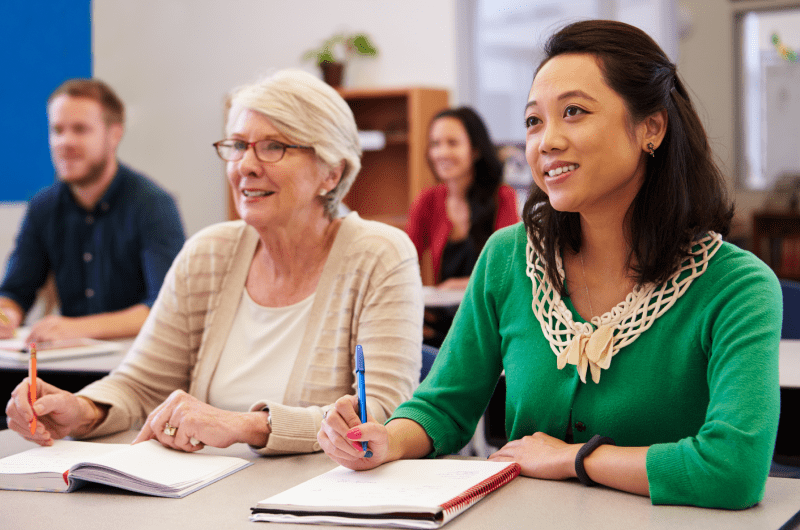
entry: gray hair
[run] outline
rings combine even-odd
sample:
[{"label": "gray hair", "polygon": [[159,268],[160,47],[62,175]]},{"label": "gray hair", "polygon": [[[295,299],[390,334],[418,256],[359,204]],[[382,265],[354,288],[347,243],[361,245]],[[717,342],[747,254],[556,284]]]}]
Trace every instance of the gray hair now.
[{"label": "gray hair", "polygon": [[345,101],[332,87],[305,71],[294,69],[286,69],[277,72],[256,83],[240,87],[232,92],[225,134],[230,135],[230,128],[244,109],[254,110],[267,116],[277,130],[293,142],[313,147],[318,158],[331,169],[336,168],[344,160],[344,169],[338,185],[322,197],[326,214],[331,218],[336,217],[340,203],[349,190],[361,167],[361,148],[356,124],[351,110]]}]

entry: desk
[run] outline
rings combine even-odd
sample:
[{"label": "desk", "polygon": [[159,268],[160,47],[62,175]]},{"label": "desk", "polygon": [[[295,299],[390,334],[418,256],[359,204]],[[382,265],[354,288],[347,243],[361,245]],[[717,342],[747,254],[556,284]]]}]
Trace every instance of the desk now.
[{"label": "desk", "polygon": [[[250,508],[259,501],[333,468],[335,464],[322,453],[295,456],[259,457],[241,443],[225,450],[207,448],[203,451],[238,456],[253,461],[253,465],[182,499],[167,499],[135,494],[102,486],[90,486],[68,494],[0,491],[3,527],[29,530],[78,528],[85,530],[114,528],[118,530],[146,528],[175,530],[185,528],[193,530],[212,528],[263,530],[282,529],[304,530],[314,528],[310,526],[269,523],[253,523],[249,521]],[[744,511],[713,510],[678,506],[651,506],[649,499],[600,487],[587,488],[574,481],[548,481],[520,477],[475,505],[444,527],[449,530],[483,530],[487,528],[589,528],[602,530],[694,528],[727,530],[760,528],[777,529],[800,511],[800,480],[773,478],[768,479],[765,498],[759,505]],[[9,430],[0,432],[0,458],[34,446]],[[127,432],[102,439],[117,443],[131,440],[135,433]],[[58,522],[47,517],[47,513],[58,514]]]},{"label": "desk", "polygon": [[[81,357],[70,359],[47,361],[39,361],[37,368],[38,376],[47,382],[67,391],[76,392],[92,382],[103,377],[119,365],[133,343],[134,338],[118,340],[123,344],[123,348],[118,352],[112,354]],[[6,424],[4,412],[6,403],[12,391],[28,374],[27,363],[22,363],[0,358],[0,410],[0,429],[6,429]]]},{"label": "desk", "polygon": [[422,290],[425,308],[444,307],[451,307],[458,306],[462,300],[465,294],[465,289],[441,289],[431,286],[423,286]]}]

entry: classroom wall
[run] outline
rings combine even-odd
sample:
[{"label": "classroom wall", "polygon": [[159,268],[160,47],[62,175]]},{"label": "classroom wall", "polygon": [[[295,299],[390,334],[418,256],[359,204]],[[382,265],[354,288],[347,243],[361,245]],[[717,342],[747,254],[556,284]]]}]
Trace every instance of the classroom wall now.
[{"label": "classroom wall", "polygon": [[696,106],[706,128],[713,150],[728,181],[729,187],[736,202],[736,216],[734,222],[734,232],[749,234],[751,226],[751,214],[766,202],[770,192],[749,191],[735,185],[735,155],[736,144],[735,125],[735,67],[738,50],[734,50],[734,14],[736,10],[798,5],[798,1],[790,2],[783,0],[742,0],[735,2],[728,0],[679,0],[678,4],[684,18],[691,26],[687,34],[681,39],[678,69],[693,95]]},{"label": "classroom wall", "polygon": [[[380,49],[380,57],[353,61],[347,79],[350,84],[370,86],[427,85],[450,89],[452,103],[460,103],[456,89],[456,0],[387,2],[296,0],[277,11],[275,1],[239,0],[224,3],[213,0],[136,1],[93,0],[93,39],[95,75],[114,85],[129,106],[128,129],[120,148],[121,159],[149,174],[177,197],[188,234],[225,218],[223,168],[209,144],[222,137],[221,101],[229,88],[250,81],[271,68],[301,67],[315,72],[315,67],[301,59],[302,53],[336,31],[367,31]],[[734,190],[734,62],[732,9],[744,6],[787,5],[782,0],[678,0],[680,19],[690,25],[679,46],[679,70],[692,91],[720,163]],[[1,204],[0,209],[0,258],[5,261],[24,210],[24,204]],[[743,223],[749,223],[749,212],[763,204],[766,194],[736,190],[737,210]]]},{"label": "classroom wall", "polygon": [[210,144],[222,138],[222,103],[226,93],[235,86],[252,81],[272,69],[300,67],[318,74],[315,64],[302,60],[302,54],[336,32],[367,32],[379,48],[379,57],[354,60],[349,66],[345,83],[360,86],[392,86],[425,85],[455,90],[455,1],[408,0],[388,2],[297,0],[287,3],[259,0],[237,0],[229,2],[214,0],[171,1],[155,0],[94,0],[94,73],[115,87],[129,108],[127,132],[119,150],[120,158],[153,177],[177,197],[188,234],[226,218],[224,168]]}]

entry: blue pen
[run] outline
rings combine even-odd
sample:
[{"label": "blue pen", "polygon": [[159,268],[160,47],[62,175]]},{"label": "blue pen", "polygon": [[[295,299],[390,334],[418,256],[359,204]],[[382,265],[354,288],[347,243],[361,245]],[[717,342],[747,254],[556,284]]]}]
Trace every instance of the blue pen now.
[{"label": "blue pen", "polygon": [[[362,423],[367,423],[367,418],[366,396],[365,385],[365,378],[364,374],[365,370],[363,350],[361,345],[356,345],[356,366],[357,384],[360,418]],[[363,451],[365,451],[365,458],[368,458],[372,456],[372,452],[368,450],[367,446],[368,446],[367,442],[361,442]]]}]

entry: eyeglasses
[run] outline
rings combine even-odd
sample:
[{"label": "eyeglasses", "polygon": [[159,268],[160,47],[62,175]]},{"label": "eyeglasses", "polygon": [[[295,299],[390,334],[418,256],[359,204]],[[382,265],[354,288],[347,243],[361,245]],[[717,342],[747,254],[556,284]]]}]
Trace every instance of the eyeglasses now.
[{"label": "eyeglasses", "polygon": [[218,156],[225,161],[237,161],[241,160],[248,149],[253,146],[256,157],[263,162],[274,163],[280,161],[288,148],[305,149],[309,149],[313,150],[313,147],[300,145],[290,145],[274,140],[263,140],[255,142],[247,142],[240,140],[229,139],[219,141],[213,144],[216,149]]}]

